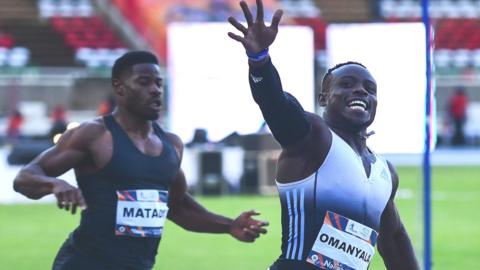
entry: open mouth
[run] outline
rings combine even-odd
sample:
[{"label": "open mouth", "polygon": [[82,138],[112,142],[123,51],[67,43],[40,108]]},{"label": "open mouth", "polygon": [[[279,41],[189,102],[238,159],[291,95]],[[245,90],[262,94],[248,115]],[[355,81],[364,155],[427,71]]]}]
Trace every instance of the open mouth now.
[{"label": "open mouth", "polygon": [[368,110],[367,109],[367,104],[366,102],[362,100],[356,99],[357,100],[353,100],[348,103],[348,107],[353,110],[364,111]]},{"label": "open mouth", "polygon": [[156,100],[152,101],[151,105],[156,108],[162,107],[161,106],[162,104],[160,100]]}]

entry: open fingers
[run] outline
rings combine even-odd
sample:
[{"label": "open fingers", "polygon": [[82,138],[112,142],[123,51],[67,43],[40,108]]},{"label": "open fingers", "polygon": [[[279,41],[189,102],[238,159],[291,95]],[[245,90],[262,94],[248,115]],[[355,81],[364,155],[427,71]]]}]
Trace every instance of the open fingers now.
[{"label": "open fingers", "polygon": [[274,30],[278,30],[278,28],[282,15],[283,15],[283,11],[281,10],[277,10],[274,14],[270,27],[274,29]]},{"label": "open fingers", "polygon": [[261,213],[255,210],[249,210],[251,211],[244,212],[243,215],[246,218],[250,220],[250,222],[253,222],[255,226],[268,226],[269,224],[269,222],[265,221],[261,221],[253,219],[252,220],[252,216],[256,216],[261,214]]},{"label": "open fingers", "polygon": [[253,24],[253,20],[252,15],[246,2],[241,0],[240,5],[243,12],[248,25],[251,26],[249,25]]},{"label": "open fingers", "polygon": [[267,230],[263,227],[262,226],[250,225],[248,228],[248,229],[257,233],[257,234],[261,233],[262,234],[266,234],[267,232]]},{"label": "open fingers", "polygon": [[243,44],[244,44],[245,40],[244,38],[240,36],[230,32],[228,32],[228,36],[233,39]]},{"label": "open fingers", "polygon": [[77,190],[73,195],[74,199],[73,197],[71,212],[73,214],[75,214],[76,213],[77,207],[81,207],[79,208],[84,209],[86,208],[85,205],[84,199],[80,191],[81,190]]},{"label": "open fingers", "polygon": [[70,209],[70,205],[71,203],[67,200],[66,200],[62,202],[63,208],[65,211],[69,211]]},{"label": "open fingers", "polygon": [[72,203],[71,210],[72,215],[76,213],[77,208],[77,204],[76,203]]},{"label": "open fingers", "polygon": [[244,214],[247,218],[251,218],[251,216],[261,215],[259,214],[261,213],[255,210],[250,210],[243,213],[243,216]]},{"label": "open fingers", "polygon": [[75,193],[73,192],[68,192],[65,197],[64,204],[64,208],[66,211],[70,211],[70,209],[72,209],[76,202]]},{"label": "open fingers", "polygon": [[86,209],[86,204],[80,190],[76,190],[76,191],[67,192],[63,192],[56,194],[57,200],[57,206],[61,209],[66,209],[64,210],[69,211],[73,214],[77,213],[76,212],[78,206],[82,209]]},{"label": "open fingers", "polygon": [[76,204],[82,209],[86,209],[87,207],[86,203],[85,202],[84,198],[80,190],[79,189],[76,193]]},{"label": "open fingers", "polygon": [[233,26],[245,35],[247,32],[247,28],[245,27],[234,18],[233,17],[229,17],[228,20]]},{"label": "open fingers", "polygon": [[64,193],[58,193],[60,194],[55,194],[55,195],[57,199],[57,204],[58,208],[63,209],[65,206],[66,197]]},{"label": "open fingers", "polygon": [[253,230],[246,228],[244,228],[243,231],[244,234],[247,238],[252,240],[253,241],[254,239],[259,237],[259,233]]},{"label": "open fingers", "polygon": [[263,22],[264,18],[264,12],[263,1],[261,0],[256,0],[257,10],[256,22],[259,23],[259,22]]},{"label": "open fingers", "polygon": [[269,225],[269,222],[267,221],[256,221],[256,226],[259,226],[264,227]]}]

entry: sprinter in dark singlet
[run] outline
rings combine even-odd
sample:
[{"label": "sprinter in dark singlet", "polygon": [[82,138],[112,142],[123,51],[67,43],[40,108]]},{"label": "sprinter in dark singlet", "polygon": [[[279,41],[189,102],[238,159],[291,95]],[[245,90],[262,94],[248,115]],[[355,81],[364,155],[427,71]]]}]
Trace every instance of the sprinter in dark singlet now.
[{"label": "sprinter in dark singlet", "polygon": [[[186,180],[180,166],[184,146],[177,135],[163,131],[157,122],[162,104],[163,84],[156,57],[149,52],[136,51],[127,53],[115,61],[112,72],[112,83],[118,106],[112,114],[83,124],[65,133],[57,144],[40,155],[20,171],[14,182],[14,189],[32,199],[38,199],[48,194],[55,194],[59,207],[75,213],[78,207],[83,208],[80,225],[65,242],[56,257],[53,268],[66,270],[149,269],[153,268],[166,217],[189,231],[213,233],[228,233],[240,241],[253,242],[261,233],[265,233],[266,222],[257,221],[251,217],[259,213],[252,211],[244,212],[234,220],[211,213],[196,202],[186,191]],[[56,177],[73,168],[77,177],[78,189]]]},{"label": "sprinter in dark singlet", "polygon": [[323,116],[305,112],[297,100],[282,89],[280,78],[268,54],[268,49],[275,39],[282,14],[281,9],[276,12],[269,27],[264,25],[262,0],[257,0],[257,13],[255,21],[245,1],[239,2],[246,19],[246,27],[230,16],[229,22],[244,35],[229,33],[230,37],[244,45],[249,59],[249,78],[252,94],[273,134],[282,147],[282,152],[278,160],[277,183],[282,209],[282,254],[269,270],[306,270],[322,269],[367,270],[375,251],[376,242],[387,269],[410,270],[419,269],[411,243],[395,207],[394,198],[398,185],[398,177],[393,166],[380,156],[372,152],[366,145],[367,128],[373,121],[376,113],[377,93],[376,81],[361,63],[349,62],[337,65],[328,71],[322,83],[322,90],[318,97],[319,104],[325,108]]}]

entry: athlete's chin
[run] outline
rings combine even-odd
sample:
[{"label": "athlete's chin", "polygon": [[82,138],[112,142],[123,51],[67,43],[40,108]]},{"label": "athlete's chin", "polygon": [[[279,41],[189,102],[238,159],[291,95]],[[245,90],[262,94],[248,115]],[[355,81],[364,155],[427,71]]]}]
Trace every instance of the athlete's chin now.
[{"label": "athlete's chin", "polygon": [[370,126],[373,121],[373,119],[365,117],[366,118],[359,118],[351,117],[353,118],[348,118],[347,121],[348,121],[350,126],[360,130],[369,126]]},{"label": "athlete's chin", "polygon": [[149,113],[145,115],[145,119],[148,120],[152,121],[154,120],[158,120],[160,116],[160,112],[151,112],[153,113]]},{"label": "athlete's chin", "polygon": [[347,120],[348,121],[355,125],[363,125],[361,126],[368,124],[368,125],[372,123],[374,119],[374,115],[371,114],[367,112],[363,112],[365,113],[348,113],[344,114],[344,116]]}]

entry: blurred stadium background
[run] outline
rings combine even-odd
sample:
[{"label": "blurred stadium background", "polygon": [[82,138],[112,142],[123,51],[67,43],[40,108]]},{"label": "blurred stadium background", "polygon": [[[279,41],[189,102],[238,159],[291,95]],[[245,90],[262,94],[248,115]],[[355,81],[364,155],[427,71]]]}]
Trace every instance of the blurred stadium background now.
[{"label": "blurred stadium background", "polygon": [[[52,145],[63,131],[91,118],[110,112],[114,105],[109,79],[111,65],[118,56],[131,49],[151,50],[159,56],[166,79],[166,100],[175,95],[170,87],[168,33],[168,26],[175,22],[225,22],[230,15],[243,18],[236,0],[0,0],[0,251],[0,269],[49,269],[55,253],[66,236],[78,223],[78,216],[72,217],[57,210],[51,196],[34,202],[12,192],[12,180],[19,169],[41,151]],[[480,202],[480,75],[480,0],[431,0],[430,17],[435,32],[433,58],[436,107],[436,147],[432,154],[433,174],[433,269],[480,269],[480,238],[478,206]],[[191,191],[210,209],[232,216],[246,209],[254,208],[262,211],[262,217],[270,221],[270,233],[254,245],[244,245],[222,236],[188,234],[170,223],[161,245],[156,269],[265,269],[279,254],[280,246],[279,205],[274,184],[275,161],[280,148],[260,125],[258,132],[225,134],[223,139],[209,138],[209,130],[200,126],[186,140],[187,146],[184,165]],[[388,23],[421,21],[421,9],[419,0],[264,0],[268,14],[279,7],[285,10],[284,24],[310,27],[313,34],[313,54],[310,59],[313,72],[313,98],[317,91],[328,64],[326,32],[329,25],[336,23]],[[397,198],[399,209],[419,255],[422,260],[422,188],[421,155],[388,153],[387,157],[399,168],[401,183]],[[455,123],[450,110],[465,110],[464,136],[455,135]],[[165,105],[162,121],[166,130],[172,127],[173,103]],[[459,88],[468,98],[451,100]],[[385,269],[378,257],[370,269]],[[63,178],[74,183],[73,172],[68,172]],[[219,69],[208,65],[205,61],[205,69]]]}]

